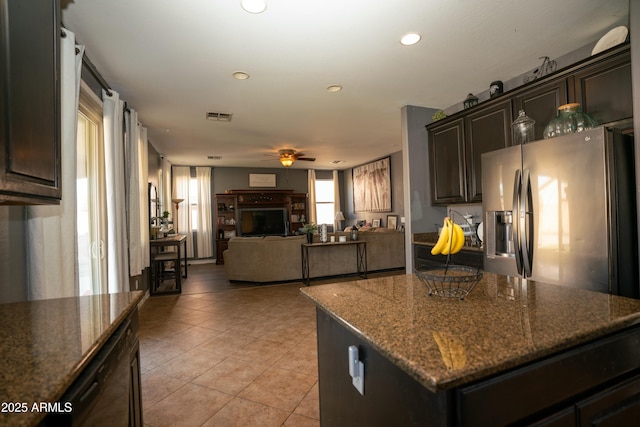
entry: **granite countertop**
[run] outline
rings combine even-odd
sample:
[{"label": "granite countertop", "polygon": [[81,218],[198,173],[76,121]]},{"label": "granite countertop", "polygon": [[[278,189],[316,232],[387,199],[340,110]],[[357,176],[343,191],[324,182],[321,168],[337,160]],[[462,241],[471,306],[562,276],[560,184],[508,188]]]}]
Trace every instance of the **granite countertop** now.
[{"label": "granite countertop", "polygon": [[[43,300],[5,304],[0,305],[0,317],[4,323],[0,333],[0,387],[0,425],[25,426],[37,424],[46,414],[32,410],[34,403],[55,403],[62,395],[100,348],[128,315],[133,311],[144,295],[141,291],[122,293]],[[15,413],[15,404],[26,405],[26,412]]]},{"label": "granite countertop", "polygon": [[431,296],[417,276],[409,274],[302,288],[301,292],[329,315],[367,342],[380,353],[432,392],[450,389],[486,377],[640,323],[640,301],[606,294],[534,282],[485,272],[481,281],[464,300]]}]

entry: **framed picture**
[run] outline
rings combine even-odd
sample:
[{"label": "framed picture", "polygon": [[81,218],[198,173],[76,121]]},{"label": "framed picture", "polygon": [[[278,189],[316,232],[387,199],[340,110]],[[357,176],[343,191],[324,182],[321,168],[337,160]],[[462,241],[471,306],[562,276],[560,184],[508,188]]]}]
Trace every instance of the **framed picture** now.
[{"label": "framed picture", "polygon": [[396,215],[387,215],[387,228],[390,229],[397,229],[398,216]]},{"label": "framed picture", "polygon": [[249,187],[272,188],[276,188],[276,174],[249,174]]},{"label": "framed picture", "polygon": [[353,188],[354,210],[357,212],[391,212],[390,156],[386,158],[357,167],[353,168]]},{"label": "framed picture", "polygon": [[378,219],[373,219],[372,222],[372,227],[380,227],[380,220]]}]

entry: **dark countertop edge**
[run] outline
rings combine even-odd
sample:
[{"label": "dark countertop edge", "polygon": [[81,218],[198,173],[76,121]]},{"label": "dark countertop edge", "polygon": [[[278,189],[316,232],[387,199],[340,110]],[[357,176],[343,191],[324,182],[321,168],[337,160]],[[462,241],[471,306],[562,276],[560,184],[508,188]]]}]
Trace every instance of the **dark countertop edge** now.
[{"label": "dark countertop edge", "polygon": [[[142,300],[144,295],[143,291],[129,291],[128,293],[134,294],[133,300],[129,304],[102,334],[96,340],[86,353],[82,356],[66,377],[62,380],[51,396],[44,399],[43,402],[58,402],[67,390],[79,376],[83,370],[95,356],[106,342],[123,322],[138,306]],[[47,412],[35,412],[30,411],[23,413],[5,414],[10,416],[6,421],[18,421],[18,426],[37,426],[47,416]],[[19,414],[19,420],[11,417]]]},{"label": "dark countertop edge", "polygon": [[130,293],[134,295],[133,299],[129,304],[101,335],[97,339],[94,343],[78,362],[71,372],[62,386],[57,392],[56,398],[47,401],[53,402],[57,401],[64,393],[71,384],[75,381],[82,371],[90,362],[122,323],[138,306],[144,295],[143,291],[130,291],[125,293]]},{"label": "dark countertop edge", "polygon": [[301,288],[301,293],[319,309],[367,343],[384,357],[431,392],[436,393],[445,391],[483,379],[487,379],[495,375],[505,373],[509,371],[546,358],[558,353],[582,346],[596,339],[603,338],[636,326],[640,325],[640,312],[611,323],[607,326],[587,331],[561,344],[551,347],[531,352],[524,353],[516,359],[508,360],[483,369],[479,369],[464,376],[446,381],[440,381],[418,368],[408,360],[402,357],[398,357],[396,353],[373,341],[368,336],[345,320],[323,306],[319,301],[303,292],[306,288]]}]

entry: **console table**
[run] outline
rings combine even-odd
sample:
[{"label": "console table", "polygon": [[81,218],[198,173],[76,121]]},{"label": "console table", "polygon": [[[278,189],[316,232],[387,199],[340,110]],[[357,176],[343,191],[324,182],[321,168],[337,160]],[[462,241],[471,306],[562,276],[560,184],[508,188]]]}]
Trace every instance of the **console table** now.
[{"label": "console table", "polygon": [[363,278],[367,279],[367,266],[366,245],[366,241],[356,240],[357,241],[350,240],[343,242],[311,243],[307,243],[301,244],[302,264],[302,277],[305,285],[309,286],[310,282],[310,275],[309,252],[309,248],[327,248],[327,250],[331,250],[331,248],[348,245],[355,246],[356,252],[356,266],[358,275]]}]

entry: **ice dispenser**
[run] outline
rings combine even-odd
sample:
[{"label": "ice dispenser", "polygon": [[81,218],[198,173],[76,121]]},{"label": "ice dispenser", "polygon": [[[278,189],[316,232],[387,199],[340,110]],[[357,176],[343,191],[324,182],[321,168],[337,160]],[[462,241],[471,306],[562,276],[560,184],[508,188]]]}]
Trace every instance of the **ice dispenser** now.
[{"label": "ice dispenser", "polygon": [[513,237],[512,235],[513,231],[512,211],[488,211],[486,214],[486,219],[484,227],[486,253],[488,258],[497,257],[515,257]]}]

